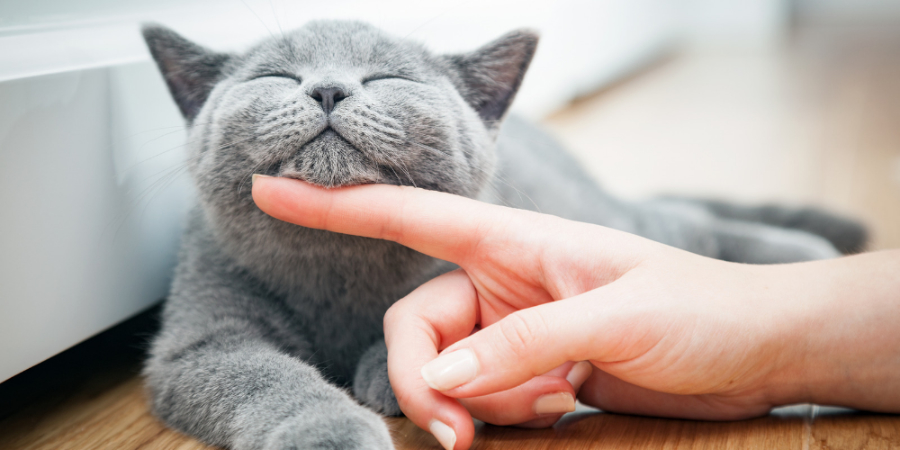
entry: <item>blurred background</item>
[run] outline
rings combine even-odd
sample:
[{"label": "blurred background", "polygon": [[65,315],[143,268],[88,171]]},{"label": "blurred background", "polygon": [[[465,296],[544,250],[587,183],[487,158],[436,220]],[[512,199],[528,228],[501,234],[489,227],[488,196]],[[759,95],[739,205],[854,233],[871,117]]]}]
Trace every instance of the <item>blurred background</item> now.
[{"label": "blurred background", "polygon": [[137,31],[141,22],[159,22],[212,49],[238,51],[259,40],[320,18],[361,19],[442,52],[468,51],[518,26],[538,29],[544,38],[513,110],[547,126],[565,143],[608,190],[633,199],[667,192],[712,197],[747,203],[817,204],[862,219],[874,230],[872,248],[900,247],[900,0],[475,0],[471,1],[255,0],[0,0],[0,259],[0,382],[148,307],[166,294],[182,225],[192,194],[183,164],[184,125]]}]

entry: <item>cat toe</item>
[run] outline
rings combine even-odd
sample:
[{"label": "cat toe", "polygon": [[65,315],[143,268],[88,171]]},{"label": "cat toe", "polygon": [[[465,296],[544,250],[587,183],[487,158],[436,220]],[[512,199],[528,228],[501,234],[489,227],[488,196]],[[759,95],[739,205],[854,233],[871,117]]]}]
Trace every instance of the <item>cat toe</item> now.
[{"label": "cat toe", "polygon": [[305,414],[288,419],[274,429],[264,448],[266,450],[395,450],[386,424],[375,414],[355,404],[355,408],[338,408],[328,411],[311,411]]}]

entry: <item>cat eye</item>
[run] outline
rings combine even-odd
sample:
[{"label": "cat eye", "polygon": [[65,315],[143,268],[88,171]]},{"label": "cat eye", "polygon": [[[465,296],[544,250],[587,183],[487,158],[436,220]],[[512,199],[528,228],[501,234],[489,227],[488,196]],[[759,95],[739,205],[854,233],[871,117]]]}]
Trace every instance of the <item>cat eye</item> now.
[{"label": "cat eye", "polygon": [[405,76],[393,74],[375,74],[367,77],[362,80],[362,84],[365,84],[371,82],[383,80],[389,80],[393,79],[409,81],[418,83],[419,81],[413,79]]},{"label": "cat eye", "polygon": [[282,73],[266,73],[268,74],[263,74],[255,76],[248,81],[250,81],[262,78],[277,78],[290,79],[295,81],[298,83],[302,82],[301,78],[297,76],[292,74]]}]

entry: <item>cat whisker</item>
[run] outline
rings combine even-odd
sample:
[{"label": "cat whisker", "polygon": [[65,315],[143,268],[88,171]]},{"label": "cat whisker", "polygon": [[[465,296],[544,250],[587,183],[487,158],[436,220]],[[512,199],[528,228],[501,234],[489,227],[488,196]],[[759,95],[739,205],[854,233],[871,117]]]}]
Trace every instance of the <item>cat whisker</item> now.
[{"label": "cat whisker", "polygon": [[413,186],[414,187],[418,187],[415,181],[411,175],[409,170],[405,163],[401,163],[402,165],[401,170],[406,173],[406,174],[410,181]]},{"label": "cat whisker", "polygon": [[275,20],[276,24],[277,25],[283,39],[285,36],[285,34],[283,29],[278,18],[278,15],[275,10],[274,5],[272,0],[269,0],[270,7],[272,11],[274,20]]},{"label": "cat whisker", "polygon": [[[541,212],[539,205],[529,196],[516,187],[508,181],[495,172],[490,172],[481,167],[473,165],[472,168],[480,171],[487,176],[488,184],[493,187],[500,201],[508,205],[508,203],[505,198],[503,198],[501,191],[494,186],[493,185],[493,179],[503,183],[507,186],[515,191],[519,195],[521,201],[523,195],[532,204],[537,212]],[[420,148],[421,148],[446,156],[451,156],[450,154],[439,149],[412,141],[405,141]]]},{"label": "cat whisker", "polygon": [[248,5],[244,0],[240,0],[243,5],[252,13],[263,26],[269,34],[272,39],[276,39],[275,35],[274,35],[265,23],[255,11],[255,10]]},{"label": "cat whisker", "polygon": [[267,172],[275,164],[287,157],[289,152],[289,146],[284,146],[285,150],[280,153],[282,153],[281,158],[277,157],[273,158],[264,158],[254,166],[246,176],[242,177],[238,187],[237,195],[240,197],[243,187],[248,180],[252,180],[252,175],[259,172],[256,170],[265,163],[268,162],[265,172]]},{"label": "cat whisker", "polygon": [[[114,234],[115,237],[128,218],[143,203],[142,211],[145,211],[147,207],[155,195],[163,191],[175,181],[182,174],[190,169],[190,164],[202,157],[203,153],[198,153],[173,166],[151,174],[139,181],[141,182],[155,178],[150,184],[141,190],[133,201],[133,206],[131,207],[119,217],[112,219],[109,226],[119,221],[119,223]],[[125,173],[135,169],[139,165],[168,152],[193,144],[196,141],[188,141],[183,144],[173,147],[133,165],[133,166],[125,170]],[[240,139],[221,144],[218,146],[207,150],[216,151],[223,150],[235,145],[254,139],[255,135],[245,139]]]},{"label": "cat whisker", "polygon": [[[180,149],[197,142],[197,140],[186,140],[184,143],[171,147],[145,159],[133,164],[123,170],[123,174],[126,174],[131,171],[136,169],[140,165],[150,161],[169,152]],[[216,151],[226,149],[229,147],[255,138],[255,136],[244,140],[234,141],[223,145],[215,149]]]},{"label": "cat whisker", "polygon": [[239,198],[242,193],[243,187],[247,182],[248,180],[252,180],[252,175],[259,172],[256,170],[263,165],[267,160],[263,159],[253,166],[253,167],[248,173],[248,174],[243,177],[238,185],[237,194]]},{"label": "cat whisker", "polygon": [[387,165],[387,166],[393,173],[396,178],[398,183],[400,183],[400,177],[391,165]]},{"label": "cat whisker", "polygon": [[104,229],[106,230],[115,225],[115,230],[113,233],[113,239],[116,239],[122,227],[131,215],[143,204],[141,215],[146,209],[152,199],[157,193],[161,192],[183,173],[188,169],[188,162],[183,162],[175,166],[167,168],[149,177],[159,176],[157,179],[141,190],[128,208],[117,217],[112,218]]}]

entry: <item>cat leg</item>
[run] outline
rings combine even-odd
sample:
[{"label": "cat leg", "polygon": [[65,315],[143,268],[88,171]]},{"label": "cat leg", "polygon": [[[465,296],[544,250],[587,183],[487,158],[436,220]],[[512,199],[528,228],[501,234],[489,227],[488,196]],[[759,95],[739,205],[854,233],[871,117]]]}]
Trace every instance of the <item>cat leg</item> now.
[{"label": "cat leg", "polygon": [[193,327],[191,323],[178,323],[178,332],[167,326],[154,343],[145,374],[154,413],[170,426],[211,444],[238,450],[338,449],[355,450],[387,450],[393,447],[386,425],[377,414],[358,404],[342,390],[324,380],[315,368],[265,339],[265,330],[240,319],[219,317],[213,325]]},{"label": "cat leg", "polygon": [[758,264],[770,264],[798,262],[832,258],[840,256],[840,252],[827,240],[814,234],[796,230],[775,227],[749,222],[715,219],[709,225],[709,229],[716,236],[720,259],[735,262]]},{"label": "cat leg", "polygon": [[826,239],[813,234],[797,230],[775,227],[753,222],[721,219],[702,206],[684,201],[655,200],[637,204],[634,230],[626,230],[665,244],[705,256],[735,262],[759,264],[787,263],[831,258],[841,255]]},{"label": "cat leg", "polygon": [[374,410],[389,416],[398,416],[402,414],[388,377],[387,364],[387,349],[384,341],[380,341],[368,349],[362,357],[357,367],[353,383],[353,392],[355,397],[364,404]]},{"label": "cat leg", "polygon": [[868,239],[868,229],[858,221],[845,217],[814,207],[789,207],[773,204],[754,206],[741,205],[717,200],[682,198],[672,199],[672,201],[681,201],[702,206],[720,218],[739,221],[756,222],[782,228],[790,228],[804,231],[824,237],[835,247],[843,253],[855,253],[863,250]]}]

